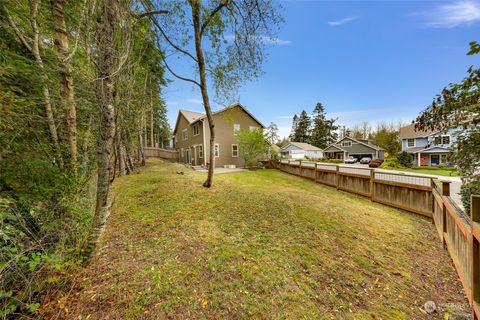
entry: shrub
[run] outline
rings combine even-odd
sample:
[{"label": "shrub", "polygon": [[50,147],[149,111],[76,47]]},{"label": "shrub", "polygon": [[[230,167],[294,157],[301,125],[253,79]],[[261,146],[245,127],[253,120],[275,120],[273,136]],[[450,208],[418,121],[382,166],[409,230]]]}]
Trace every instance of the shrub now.
[{"label": "shrub", "polygon": [[390,159],[384,162],[380,165],[380,168],[387,169],[400,169],[405,167],[397,160]]},{"label": "shrub", "polygon": [[480,195],[480,178],[478,178],[474,180],[466,183],[461,186],[461,190],[460,193],[465,212],[468,216],[470,213],[470,196],[473,195]]},{"label": "shrub", "polygon": [[405,151],[403,151],[398,155],[397,159],[400,164],[405,167],[411,167],[413,164],[413,156],[409,153]]}]

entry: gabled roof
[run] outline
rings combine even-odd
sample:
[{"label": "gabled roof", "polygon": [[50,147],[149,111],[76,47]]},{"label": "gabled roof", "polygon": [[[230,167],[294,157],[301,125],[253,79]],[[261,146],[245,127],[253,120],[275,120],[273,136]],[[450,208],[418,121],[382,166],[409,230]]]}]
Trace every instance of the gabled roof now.
[{"label": "gabled roof", "polygon": [[419,152],[423,152],[428,151],[435,149],[441,149],[446,152],[450,151],[449,150],[448,148],[442,147],[433,145],[435,146],[425,147],[414,147],[406,149],[405,151],[409,153],[415,154]]},{"label": "gabled roof", "polygon": [[300,149],[307,151],[322,151],[322,149],[307,143],[297,142],[289,142],[288,144],[281,148],[281,149],[285,149],[286,148],[290,145],[294,146]]},{"label": "gabled roof", "polygon": [[436,131],[430,130],[418,130],[415,128],[415,124],[411,124],[400,128],[399,133],[399,137],[401,140],[404,139],[408,139],[426,137],[430,135]]},{"label": "gabled roof", "polygon": [[186,119],[189,124],[191,124],[199,119],[204,117],[206,115],[203,113],[195,112],[187,110],[181,109],[180,109],[178,114],[176,122],[174,132],[173,130],[173,135],[175,135],[176,134],[180,118],[182,116]]},{"label": "gabled roof", "polygon": [[338,149],[336,150],[341,151],[343,152],[347,150],[343,149],[340,147],[334,144],[329,145],[326,149],[325,147],[324,151],[326,152],[330,151],[327,149],[333,148]]},{"label": "gabled roof", "polygon": [[[173,134],[175,135],[180,117],[180,115],[183,115],[190,125],[197,121],[203,120],[203,119],[207,118],[206,114],[204,113],[195,112],[187,110],[181,109],[178,116]],[[236,107],[239,107],[246,113],[263,128],[265,128],[265,126],[256,118],[243,106],[239,103],[234,103],[236,104],[231,105],[219,110],[212,113],[212,115],[215,115]]]},{"label": "gabled roof", "polygon": [[180,111],[185,117],[189,123],[192,123],[200,118],[202,118],[206,115],[203,113],[190,111],[188,110],[181,109]]},{"label": "gabled roof", "polygon": [[330,146],[334,146],[341,149],[341,150],[346,151],[338,146],[339,143],[344,140],[347,139],[351,140],[359,144],[361,144],[368,147],[378,151],[385,150],[385,149],[370,143],[366,143],[354,138],[350,137],[345,137],[330,145],[326,148],[327,150]]}]

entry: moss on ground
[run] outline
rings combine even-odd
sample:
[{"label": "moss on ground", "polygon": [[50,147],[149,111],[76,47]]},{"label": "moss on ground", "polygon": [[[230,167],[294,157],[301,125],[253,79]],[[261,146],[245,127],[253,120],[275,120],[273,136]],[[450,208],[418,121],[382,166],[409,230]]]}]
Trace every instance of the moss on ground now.
[{"label": "moss on ground", "polygon": [[[420,308],[427,299],[439,302],[465,302],[462,290],[448,255],[442,248],[431,221],[422,217],[374,203],[369,200],[274,170],[262,170],[216,175],[211,190],[200,187],[206,175],[191,171],[178,164],[150,161],[142,172],[117,179],[114,186],[115,200],[114,209],[100,247],[90,266],[78,275],[76,285],[66,298],[68,318],[119,319],[261,319],[416,319],[427,318]],[[176,174],[180,169],[188,175]]]}]

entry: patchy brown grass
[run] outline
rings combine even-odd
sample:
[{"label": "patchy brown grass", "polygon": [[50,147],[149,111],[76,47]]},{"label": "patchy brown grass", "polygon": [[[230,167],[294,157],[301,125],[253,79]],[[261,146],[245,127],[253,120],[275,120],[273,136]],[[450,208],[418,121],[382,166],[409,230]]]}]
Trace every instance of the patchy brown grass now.
[{"label": "patchy brown grass", "polygon": [[[201,188],[204,175],[173,164],[152,160],[140,174],[120,178],[115,183],[116,203],[102,243],[90,265],[76,276],[75,287],[62,298],[62,309],[58,311],[61,317],[71,319],[303,319],[429,319],[420,309],[425,301],[464,303],[465,298],[450,259],[438,239],[431,221],[421,217],[371,202],[365,199],[274,170],[264,170],[217,175],[212,189]],[[180,168],[189,173],[185,177],[174,173]]]}]

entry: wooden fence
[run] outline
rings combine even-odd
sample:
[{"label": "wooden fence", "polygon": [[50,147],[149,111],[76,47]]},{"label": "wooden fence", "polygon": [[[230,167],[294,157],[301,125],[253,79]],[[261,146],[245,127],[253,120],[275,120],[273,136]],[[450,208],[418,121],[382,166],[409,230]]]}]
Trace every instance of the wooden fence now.
[{"label": "wooden fence", "polygon": [[155,157],[164,159],[172,161],[178,161],[179,155],[178,156],[178,151],[165,149],[149,147],[144,147],[144,151],[145,157]]},{"label": "wooden fence", "polygon": [[474,319],[480,320],[480,196],[472,196],[471,207],[471,217],[467,217],[464,212],[457,208],[450,197],[450,182],[446,181],[442,182],[435,178],[382,172],[377,172],[373,169],[338,166],[339,165],[302,161],[281,160],[281,161],[273,163],[273,167],[285,172],[306,178],[319,183],[334,187],[341,190],[361,195],[369,198],[373,201],[419,214],[432,218],[440,238],[450,255],[472,309]]}]

